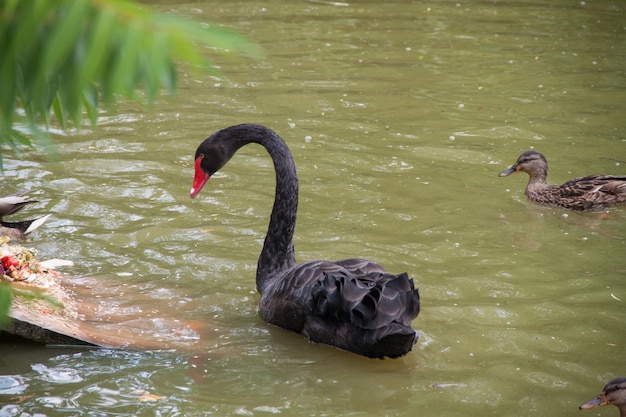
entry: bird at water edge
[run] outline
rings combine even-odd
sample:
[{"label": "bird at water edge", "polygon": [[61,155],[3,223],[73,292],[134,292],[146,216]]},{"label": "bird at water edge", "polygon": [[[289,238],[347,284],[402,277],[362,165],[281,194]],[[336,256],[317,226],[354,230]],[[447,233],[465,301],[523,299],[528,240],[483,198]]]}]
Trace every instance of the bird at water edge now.
[{"label": "bird at water edge", "polygon": [[16,222],[8,222],[3,220],[4,216],[11,215],[21,210],[27,205],[37,202],[36,200],[30,200],[24,196],[29,190],[5,196],[0,198],[0,236],[7,236],[14,240],[24,240],[34,230],[43,224],[47,220],[50,214],[36,219]]}]

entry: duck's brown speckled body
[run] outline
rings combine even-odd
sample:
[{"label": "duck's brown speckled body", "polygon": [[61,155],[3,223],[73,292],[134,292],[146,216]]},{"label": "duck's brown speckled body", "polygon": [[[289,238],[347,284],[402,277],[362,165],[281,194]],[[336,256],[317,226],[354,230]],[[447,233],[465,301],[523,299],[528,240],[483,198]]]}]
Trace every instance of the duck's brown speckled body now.
[{"label": "duck's brown speckled body", "polygon": [[553,206],[580,211],[590,211],[603,209],[610,206],[621,204],[626,204],[626,176],[606,175],[596,175],[574,178],[561,185],[556,185],[547,183],[548,165],[546,158],[540,153],[536,151],[526,151],[519,157],[514,165],[498,175],[502,177],[519,172],[526,172],[530,178],[525,193],[526,197],[530,200],[543,205]]}]

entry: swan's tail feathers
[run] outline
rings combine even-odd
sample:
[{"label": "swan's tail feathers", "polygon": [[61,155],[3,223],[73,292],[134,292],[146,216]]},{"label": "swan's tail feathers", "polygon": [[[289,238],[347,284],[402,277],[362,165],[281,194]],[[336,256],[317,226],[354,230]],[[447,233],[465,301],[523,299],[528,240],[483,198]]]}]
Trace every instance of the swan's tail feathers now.
[{"label": "swan's tail feathers", "polygon": [[317,288],[313,294],[315,314],[341,321],[346,320],[365,329],[376,329],[391,323],[396,323],[410,326],[412,320],[416,318],[420,311],[419,294],[418,290],[414,288],[414,283],[406,273],[395,275],[384,273],[374,273],[361,277],[352,277],[344,274],[330,273],[324,273],[323,277],[317,283]]},{"label": "swan's tail feathers", "polygon": [[412,320],[416,318],[419,313],[420,306],[419,301],[419,292],[414,287],[413,279],[408,278],[408,274],[404,273],[399,275],[384,274],[382,279],[370,288],[368,292],[356,306],[352,310],[352,320],[357,324],[365,328],[375,329],[393,322],[399,323],[410,327]]},{"label": "swan's tail feathers", "polygon": [[334,272],[325,274],[317,283],[317,288],[313,293],[314,314],[324,321],[338,323],[335,345],[371,357],[399,357],[409,352],[419,336],[411,326],[412,320],[416,318],[420,311],[419,292],[414,287],[414,282],[405,274],[395,275],[382,272],[374,272],[363,276],[355,277],[348,274]]},{"label": "swan's tail feathers", "polygon": [[419,338],[418,332],[409,327],[403,326],[396,329],[387,329],[386,335],[381,335],[375,338],[374,342],[370,345],[366,346],[366,350],[363,355],[373,358],[379,358],[381,359],[385,357],[396,358],[403,356],[412,350],[413,347]]}]

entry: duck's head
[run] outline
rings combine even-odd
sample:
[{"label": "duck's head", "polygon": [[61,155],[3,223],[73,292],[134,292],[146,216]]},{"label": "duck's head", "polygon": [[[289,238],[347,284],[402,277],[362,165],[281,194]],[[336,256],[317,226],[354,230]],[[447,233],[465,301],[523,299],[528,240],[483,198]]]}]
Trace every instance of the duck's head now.
[{"label": "duck's head", "polygon": [[526,172],[532,177],[547,177],[548,165],[546,158],[540,153],[536,151],[531,150],[525,152],[520,155],[514,165],[499,174],[500,177],[504,177],[519,172]]},{"label": "duck's head", "polygon": [[626,417],[626,377],[621,377],[612,380],[605,385],[601,393],[593,399],[579,406],[579,410],[586,409],[591,409],[605,405],[612,404],[618,407],[621,413],[621,417]]}]

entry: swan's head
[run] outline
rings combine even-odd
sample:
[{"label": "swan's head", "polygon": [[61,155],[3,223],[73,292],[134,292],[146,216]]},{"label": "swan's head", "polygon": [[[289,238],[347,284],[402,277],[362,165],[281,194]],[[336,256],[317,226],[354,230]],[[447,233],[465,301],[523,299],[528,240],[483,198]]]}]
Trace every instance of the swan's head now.
[{"label": "swan's head", "polygon": [[504,177],[519,172],[525,172],[532,176],[535,174],[542,175],[543,172],[547,177],[547,169],[548,165],[544,155],[536,151],[527,151],[521,154],[514,165],[499,174],[500,177]]},{"label": "swan's head", "polygon": [[194,178],[193,185],[190,191],[190,197],[194,198],[208,181],[212,175],[224,166],[241,146],[250,141],[249,136],[250,136],[249,127],[254,125],[239,125],[229,127],[216,132],[202,142],[197,149],[194,158]]},{"label": "swan's head", "polygon": [[228,153],[226,148],[215,141],[214,135],[204,141],[198,148],[195,155],[194,174],[194,178],[193,185],[190,191],[190,197],[194,198],[208,181],[212,175],[225,165],[234,152]]}]

